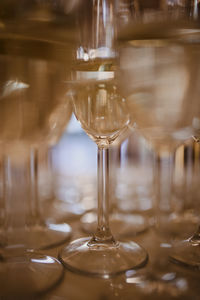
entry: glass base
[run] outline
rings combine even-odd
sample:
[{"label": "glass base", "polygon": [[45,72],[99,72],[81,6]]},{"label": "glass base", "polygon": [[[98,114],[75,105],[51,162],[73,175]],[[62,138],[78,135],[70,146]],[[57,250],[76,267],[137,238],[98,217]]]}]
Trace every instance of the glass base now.
[{"label": "glass base", "polygon": [[200,270],[200,244],[191,242],[189,238],[188,240],[183,241],[176,244],[173,248],[170,254],[170,260],[175,263],[189,268],[193,268],[199,270]]},{"label": "glass base", "polygon": [[[110,219],[110,227],[113,234],[116,238],[124,236],[134,236],[141,233],[145,232],[149,227],[148,219],[138,214],[113,213],[115,214],[111,214]],[[96,213],[92,212],[87,212],[81,219],[81,227],[83,231],[90,234],[94,233],[97,227],[97,217]]]},{"label": "glass base", "polygon": [[148,255],[146,251],[140,246],[132,241],[126,242],[121,242],[114,244],[94,244],[90,245],[87,243],[91,241],[91,237],[84,238],[78,239],[72,242],[63,249],[59,255],[59,257],[64,266],[72,271],[88,275],[99,277],[108,278],[115,275],[119,274],[131,269],[135,269],[143,266],[147,263],[148,259]]},{"label": "glass base", "polygon": [[4,250],[0,252],[0,271],[1,293],[1,297],[9,297],[9,299],[28,299],[33,296],[44,292],[55,286],[62,278],[64,274],[64,270],[62,265],[59,261],[52,257],[41,254],[36,253],[29,251],[21,251],[21,249],[12,247],[12,248]]},{"label": "glass base", "polygon": [[12,229],[0,232],[1,247],[4,247],[8,245],[20,244],[25,246],[28,249],[40,250],[47,249],[63,244],[71,238],[72,229],[71,229],[70,225],[64,223],[62,224],[48,224],[43,226],[38,225],[21,229]]}]

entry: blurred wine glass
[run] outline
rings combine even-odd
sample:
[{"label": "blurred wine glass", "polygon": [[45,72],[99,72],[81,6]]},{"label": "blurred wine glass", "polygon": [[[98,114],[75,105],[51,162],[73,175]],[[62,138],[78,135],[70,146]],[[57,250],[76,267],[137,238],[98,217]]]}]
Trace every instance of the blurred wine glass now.
[{"label": "blurred wine glass", "polygon": [[[191,2],[174,3],[167,1],[132,1],[132,20],[119,36],[120,44],[120,67],[119,82],[121,86],[121,92],[126,98],[130,113],[137,125],[142,135],[151,142],[156,152],[155,169],[156,194],[155,211],[156,226],[161,235],[162,244],[170,250],[171,246],[168,242],[167,231],[173,211],[172,190],[173,154],[176,148],[193,135],[194,131],[194,123],[199,104],[197,89],[199,61],[199,47],[198,43],[199,35],[199,25],[195,20],[197,11],[197,7]],[[170,270],[169,264],[163,263],[158,257],[150,270],[150,274],[147,273],[142,282],[149,287],[158,287],[162,280],[164,288],[169,289],[164,283],[163,274]],[[151,277],[156,270],[156,283]],[[172,280],[176,280],[176,273]],[[165,262],[167,257],[165,254]]]},{"label": "blurred wine glass", "polygon": [[[68,75],[73,58],[72,49],[74,44],[76,27],[73,9],[62,11],[61,3],[55,2],[54,5],[48,1],[0,1],[0,63],[1,67],[0,80],[0,127],[0,135],[2,159],[2,188],[4,211],[1,234],[1,281],[2,285],[1,294],[6,296],[12,294],[16,295],[21,294],[29,295],[44,291],[53,286],[60,280],[63,274],[63,269],[61,265],[55,258],[34,252],[31,248],[45,248],[55,243],[53,231],[56,234],[56,228],[44,226],[39,217],[38,212],[37,177],[37,150],[41,145],[54,144],[66,125],[65,114],[70,109],[70,103],[66,97],[66,88],[64,81]],[[62,236],[62,241],[69,237],[70,227],[66,225],[66,232],[59,232]]]},{"label": "blurred wine glass", "polygon": [[[188,268],[193,268],[199,270],[200,262],[199,248],[200,240],[200,226],[196,226],[197,228],[195,232],[191,236],[187,236],[186,238],[181,241],[177,242],[174,246],[170,255],[171,261],[184,266]],[[190,195],[194,200],[197,196],[197,202],[198,200],[199,195],[198,191],[198,187],[196,190],[195,187],[193,191],[190,190]],[[198,135],[199,131],[198,129],[193,137],[195,141],[199,144],[199,137]],[[195,123],[198,122],[199,118],[199,110],[197,110],[196,115]],[[195,129],[196,129],[196,124],[194,125]],[[198,162],[199,158],[198,157],[197,163],[200,163]],[[198,167],[198,172],[199,170],[199,165]],[[196,222],[198,225],[199,221],[198,219],[198,223]],[[198,86],[197,89],[198,91]]]}]

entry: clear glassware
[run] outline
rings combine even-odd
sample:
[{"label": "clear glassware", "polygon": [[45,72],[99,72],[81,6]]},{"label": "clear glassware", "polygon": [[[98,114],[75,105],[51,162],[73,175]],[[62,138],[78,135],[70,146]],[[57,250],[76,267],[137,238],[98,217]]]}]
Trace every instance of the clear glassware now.
[{"label": "clear glassware", "polygon": [[[1,290],[2,297],[13,296],[24,296],[33,295],[42,292],[58,283],[63,275],[63,269],[61,264],[53,257],[31,250],[33,243],[36,248],[38,242],[41,247],[42,243],[41,241],[42,237],[38,234],[40,232],[40,225],[35,222],[38,217],[34,214],[36,210],[33,205],[36,204],[35,190],[32,165],[31,160],[31,150],[27,147],[17,145],[12,145],[14,151],[5,148],[5,152],[2,156],[1,174],[2,192],[2,197],[1,202],[3,206],[2,212],[0,236],[0,255],[1,259],[0,266],[0,279],[2,283]],[[44,236],[48,233],[44,232]],[[34,223],[32,221],[34,218]]]},{"label": "clear glassware", "polygon": [[[117,59],[118,56],[115,45],[115,39],[117,31],[127,23],[130,17],[130,8],[129,1],[125,0],[117,1],[112,0],[110,1],[94,1],[94,4],[87,0],[84,4],[84,8],[81,11],[81,20],[80,45],[77,51],[77,59],[81,64],[85,61],[92,61],[98,58],[102,60],[106,59],[112,61],[113,58]],[[134,236],[148,229],[149,225],[146,218],[136,214],[120,211],[117,199],[113,192],[114,190],[110,194],[112,204],[110,207],[110,226],[115,236]],[[113,146],[109,151],[110,161],[112,161],[110,182],[115,185],[116,178],[114,178],[115,171],[114,170],[114,165],[119,165],[119,161],[113,162],[113,161],[116,157],[115,152],[120,151],[120,146],[122,142],[130,134],[130,129],[127,127],[120,136],[114,141]],[[80,225],[84,232],[89,233],[94,233],[97,223],[96,224],[97,216],[96,211],[90,211],[81,217],[81,221]],[[117,15],[118,21],[115,20]]]},{"label": "clear glassware", "polygon": [[[97,228],[92,238],[83,238],[73,241],[62,250],[59,256],[64,265],[70,269],[82,273],[106,278],[121,272],[144,265],[148,257],[146,251],[137,244],[131,241],[123,242],[115,241],[109,226],[109,158],[108,149],[110,144],[117,138],[127,125],[129,121],[129,115],[126,106],[126,101],[118,92],[114,77],[114,72],[109,68],[110,62],[95,61],[91,63],[83,65],[83,71],[77,71],[76,75],[77,77],[74,86],[73,102],[75,115],[88,135],[95,141],[98,147],[98,215]],[[93,64],[98,67],[97,71],[93,71]]]},{"label": "clear glassware", "polygon": [[[173,248],[170,254],[170,258],[172,262],[182,265],[189,268],[193,268],[199,270],[200,264],[199,243],[200,245],[200,226],[198,226],[196,230],[192,236],[187,237],[183,240],[176,243]],[[190,196],[195,198],[199,196],[197,188],[195,191],[195,188],[193,192],[192,190]],[[196,134],[193,139],[199,143],[197,136]]]},{"label": "clear glassware", "polygon": [[[199,270],[200,264],[199,243],[200,245],[200,227],[198,226],[197,230],[192,236],[181,241],[176,243],[173,248],[170,254],[170,258],[172,262],[182,265],[188,268],[193,268]],[[199,29],[199,24],[197,23],[197,33],[195,36],[194,40],[196,44],[196,48],[193,44],[193,50],[192,52],[195,66],[193,75],[195,79],[194,79],[192,84],[191,95],[194,99],[198,98],[199,90],[199,86],[198,82],[199,78],[199,57],[200,49],[199,44],[200,40]],[[200,114],[199,105],[198,105],[195,112],[193,122],[193,127],[194,131],[193,138],[199,144],[199,136],[200,128],[199,130],[200,118]],[[198,3],[194,0],[193,7],[193,19],[197,22],[199,21],[199,7]]]},{"label": "clear glassware", "polygon": [[51,144],[56,141],[65,125],[63,115],[70,105],[65,96],[66,88],[62,83],[68,73],[72,60],[72,46],[75,35],[73,29],[69,29],[73,22],[74,17],[68,17],[69,10],[61,12],[59,5],[52,6],[48,2],[28,1],[1,1],[0,6],[0,63],[1,67],[0,82],[0,107],[1,122],[0,136],[2,160],[2,188],[4,207],[4,212],[1,231],[1,246],[0,255],[1,283],[6,277],[8,282],[2,288],[2,294],[10,297],[10,293],[27,295],[42,292],[55,285],[61,278],[63,274],[63,268],[59,261],[51,257],[30,250],[32,228],[40,231],[40,224],[35,224],[35,220],[38,220],[36,178],[36,158],[33,152],[41,145]]},{"label": "clear glassware", "polygon": [[[157,228],[160,229],[172,212],[173,208],[171,204],[172,172],[172,163],[174,150],[186,140],[190,138],[194,133],[194,125],[198,125],[196,121],[196,117],[199,105],[198,92],[197,88],[199,75],[199,26],[195,19],[197,11],[197,7],[191,2],[184,2],[173,5],[172,2],[164,1],[157,1],[156,3],[144,1],[134,1],[132,6],[133,10],[133,22],[119,35],[120,59],[120,68],[119,81],[121,88],[121,93],[126,99],[132,119],[136,122],[140,131],[148,141],[149,139],[157,153],[155,173],[156,183],[156,198],[155,208]],[[152,287],[152,282],[147,277],[143,279],[143,283]],[[153,285],[157,287],[160,285],[158,279]],[[162,243],[166,241],[166,237],[163,233],[162,238]],[[171,251],[171,246],[169,243],[164,244]],[[165,172],[163,173],[163,166],[165,166]],[[154,273],[154,265],[151,272]],[[175,276],[172,281],[176,280]]]},{"label": "clear glassware", "polygon": [[[77,64],[74,71],[74,77],[71,83],[72,87],[72,98],[74,109],[74,113],[86,133],[94,140],[98,147],[98,175],[97,179],[98,187],[98,195],[97,228],[92,238],[88,237],[76,240],[72,242],[61,251],[59,257],[65,266],[74,271],[90,275],[102,277],[106,278],[129,269],[142,266],[147,262],[148,256],[145,250],[135,243],[131,241],[123,242],[117,242],[114,238],[110,230],[109,221],[109,147],[120,135],[126,129],[129,122],[129,116],[126,106],[126,100],[120,96],[115,80],[116,57],[116,53],[113,41],[115,36],[115,1],[111,0],[107,1],[87,1],[88,5],[84,5],[86,20],[81,17],[80,21],[84,23],[79,26],[84,31],[80,33],[83,39],[79,48]],[[95,34],[90,35],[91,27]],[[91,18],[88,19],[88,10]]]},{"label": "clear glassware", "polygon": [[[172,198],[173,212],[170,219],[168,225],[168,229],[166,225],[166,227],[169,237],[174,240],[180,240],[188,238],[195,230],[199,221],[199,211],[198,190],[197,183],[199,179],[198,173],[198,148],[195,142],[191,138],[184,143],[184,144],[177,148],[173,157],[173,162],[172,166],[173,170],[172,183]],[[184,231],[181,229],[185,228]]]},{"label": "clear glassware", "polygon": [[[110,172],[110,176],[109,180],[110,184],[110,224],[111,230],[113,234],[116,238],[125,237],[135,236],[146,231],[149,227],[149,224],[147,215],[141,213],[141,211],[139,207],[140,203],[140,196],[137,197],[136,192],[136,184],[133,185],[132,180],[130,182],[129,178],[132,179],[133,174],[133,168],[130,167],[130,160],[129,163],[129,170],[125,169],[128,166],[123,166],[123,171],[121,165],[121,157],[126,155],[121,153],[121,145],[113,145],[109,150]],[[96,212],[92,212],[90,211],[82,216],[81,221],[81,227],[85,233],[94,233],[97,225],[97,217]],[[134,209],[138,205],[138,209]]]},{"label": "clear glassware", "polygon": [[[43,249],[51,247],[67,241],[71,235],[71,227],[67,224],[45,224],[41,218],[39,207],[37,187],[38,176],[37,171],[37,148],[44,143],[51,145],[55,143],[66,126],[68,110],[71,111],[71,104],[65,95],[65,89],[62,85],[62,71],[57,66],[55,61],[49,61],[42,57],[40,61],[40,51],[43,46],[37,44],[32,46],[30,41],[21,39],[18,42],[22,52],[18,57],[13,55],[13,59],[9,54],[6,58],[2,55],[1,63],[6,72],[2,75],[1,80],[3,88],[2,93],[3,97],[1,113],[1,130],[0,134],[4,142],[8,144],[15,145],[19,142],[23,144],[30,143],[33,150],[30,154],[31,174],[31,184],[35,186],[35,197],[31,200],[35,202],[30,205],[32,212],[28,214],[32,216],[31,221],[28,227],[27,238],[27,246],[31,249]],[[34,55],[38,55],[39,58],[28,59],[25,57],[31,46],[34,51]],[[58,75],[59,84],[54,84],[54,74]],[[6,101],[7,98],[11,98],[9,107]],[[52,81],[52,91],[48,88]],[[13,115],[12,119],[8,119],[7,115]],[[37,102],[33,99],[38,99],[39,106],[37,107]],[[52,75],[47,69],[51,67]],[[46,51],[53,51],[53,49],[46,49]],[[28,135],[32,129],[33,134]],[[47,101],[49,109],[46,109]],[[42,113],[45,117],[42,121]],[[39,127],[42,127],[39,133]],[[8,145],[8,150],[11,151]]]}]

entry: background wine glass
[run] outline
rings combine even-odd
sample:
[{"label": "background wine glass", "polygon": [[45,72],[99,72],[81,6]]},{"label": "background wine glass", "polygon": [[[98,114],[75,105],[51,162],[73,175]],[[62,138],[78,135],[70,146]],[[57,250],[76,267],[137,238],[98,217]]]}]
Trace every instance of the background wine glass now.
[{"label": "background wine glass", "polygon": [[[31,223],[33,215],[30,210],[36,198],[35,189],[34,159],[32,153],[39,145],[49,143],[58,135],[60,124],[60,116],[56,113],[60,104],[65,112],[64,98],[65,90],[61,84],[72,61],[71,48],[67,42],[74,40],[66,33],[70,32],[68,25],[73,23],[73,17],[69,23],[67,13],[64,11],[58,23],[58,10],[44,2],[41,7],[39,2],[15,1],[9,3],[2,1],[0,5],[1,9],[0,50],[0,62],[1,66],[0,83],[1,110],[0,108],[1,121],[0,138],[2,150],[3,197],[5,201],[5,217],[3,225],[1,255],[1,282],[3,286],[1,291],[3,295],[21,293],[25,294],[41,292],[56,284],[63,275],[63,269],[60,263],[54,258],[27,250],[33,227]],[[15,272],[21,276],[14,276]],[[56,31],[60,34],[55,35]]]},{"label": "background wine glass", "polygon": [[[186,267],[193,268],[199,270],[200,262],[199,246],[200,244],[200,227],[199,225],[196,231],[192,236],[188,237],[180,242],[177,242],[174,246],[171,253],[170,252],[170,257],[171,261],[184,266]],[[194,140],[198,143],[199,143],[199,139],[198,135],[194,135]],[[198,120],[198,115],[197,118]]]},{"label": "background wine glass", "polygon": [[[121,35],[121,50],[120,60],[121,72],[120,76],[121,92],[126,98],[130,113],[133,119],[137,124],[141,132],[153,145],[158,155],[155,175],[157,179],[156,192],[157,200],[155,208],[158,230],[168,226],[169,217],[173,210],[171,199],[171,178],[172,171],[170,163],[166,164],[165,178],[164,185],[161,179],[161,169],[163,162],[172,160],[172,154],[174,150],[178,146],[193,135],[193,124],[199,104],[195,86],[198,81],[198,45],[194,45],[193,41],[198,41],[198,32],[196,36],[194,32],[198,31],[198,25],[192,22],[188,17],[193,11],[192,3],[184,3],[180,8],[179,5],[171,7],[170,3],[161,1],[156,3],[150,2],[139,1],[134,3],[133,10],[133,21]],[[142,281],[145,285],[150,287],[154,286],[158,287],[162,284],[162,289],[167,288],[163,275],[171,269],[167,261],[167,250],[164,256],[165,260],[157,259],[149,266],[150,274],[146,273]],[[163,244],[166,239],[166,235],[162,234],[158,242],[162,246],[172,247],[170,244]],[[174,273],[172,281],[176,280],[177,273]]]},{"label": "background wine glass", "polygon": [[[199,208],[198,193],[199,171],[199,159],[198,155],[199,151],[198,146],[193,139],[189,139],[182,145],[178,147],[173,158],[173,167],[172,198],[174,209],[174,220],[177,227],[177,231],[172,220],[172,237],[174,240],[179,239],[177,240],[188,238],[195,230],[199,222]],[[182,229],[184,225],[185,230]],[[170,227],[169,230],[170,233]]]}]

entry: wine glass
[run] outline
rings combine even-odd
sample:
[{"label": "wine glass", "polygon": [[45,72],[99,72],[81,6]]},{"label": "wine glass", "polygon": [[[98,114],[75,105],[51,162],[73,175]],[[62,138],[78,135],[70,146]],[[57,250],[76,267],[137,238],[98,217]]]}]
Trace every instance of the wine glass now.
[{"label": "wine glass", "polygon": [[145,250],[137,244],[131,241],[123,242],[119,242],[115,240],[110,230],[109,223],[109,162],[108,149],[110,145],[122,132],[129,122],[129,114],[126,105],[126,101],[119,93],[114,77],[113,64],[109,61],[95,60],[83,64],[75,74],[74,88],[72,97],[74,108],[74,112],[82,127],[89,136],[94,140],[98,147],[98,215],[97,228],[92,238],[86,237],[73,241],[62,250],[59,256],[65,266],[74,271],[87,274],[106,278],[129,269],[139,267],[145,264],[148,256]]},{"label": "wine glass", "polygon": [[[24,228],[27,235],[27,246],[31,249],[45,249],[62,243],[68,240],[71,235],[71,227],[67,224],[55,224],[51,223],[47,224],[41,217],[39,206],[38,189],[38,177],[37,148],[45,144],[53,145],[57,140],[66,126],[67,121],[67,116],[71,111],[71,104],[69,100],[65,95],[66,91],[65,86],[61,83],[64,76],[55,63],[47,60],[40,61],[40,46],[36,45],[34,51],[39,57],[25,67],[22,64],[26,64],[26,60],[22,58],[18,59],[6,59],[4,68],[7,74],[2,76],[2,84],[4,87],[3,94],[5,94],[4,98],[9,97],[13,97],[11,109],[6,106],[6,100],[2,103],[2,107],[1,111],[2,115],[1,134],[3,139],[9,144],[14,143],[17,139],[28,141],[33,149],[29,151],[30,155],[30,160],[31,184],[35,186],[34,197],[30,198],[31,203],[28,208],[32,211],[26,213],[31,216],[28,225]],[[31,46],[27,40],[18,41],[24,53]],[[8,120],[4,120],[3,116],[9,113],[13,114],[13,118]],[[48,116],[43,119],[38,113],[42,114],[45,109],[48,111]],[[19,100],[12,96],[11,91],[19,93]],[[40,134],[34,127],[36,121],[41,128]],[[34,99],[42,99],[39,107],[35,108],[36,102]],[[61,82],[53,85],[55,79],[55,73]],[[24,118],[25,113],[21,113],[20,110],[24,111],[29,110],[30,116],[27,112]],[[32,130],[34,138],[27,133]],[[48,104],[49,110],[46,109],[47,103],[47,99],[49,99]],[[52,81],[52,89],[48,88]],[[52,74],[46,69],[51,68]],[[18,81],[11,80],[16,77]],[[26,98],[30,99],[28,104]],[[12,234],[16,235],[14,229]],[[26,80],[26,83],[22,83]]]},{"label": "wine glass", "polygon": [[[174,156],[173,169],[173,187],[172,187],[174,211],[174,216],[172,220],[172,226],[174,238],[179,240],[184,239],[190,236],[195,230],[199,222],[198,207],[198,184],[199,180],[198,159],[198,146],[193,139],[189,139],[182,145],[177,149]],[[173,219],[175,221],[177,230],[175,230]],[[184,225],[184,232],[182,229]]]},{"label": "wine glass", "polygon": [[[34,151],[42,144],[51,144],[60,133],[61,126],[59,122],[63,118],[63,114],[70,107],[69,102],[65,97],[66,89],[62,82],[69,72],[69,68],[72,61],[71,48],[67,42],[68,38],[69,23],[65,22],[68,14],[64,13],[58,21],[57,11],[45,3],[41,7],[39,2],[15,1],[9,3],[2,1],[0,5],[1,9],[0,48],[0,63],[1,67],[0,80],[0,121],[1,125],[0,136],[2,159],[2,178],[4,206],[4,221],[2,225],[1,235],[0,266],[1,272],[0,277],[3,284],[1,292],[6,294],[13,293],[25,293],[25,294],[42,292],[58,283],[63,274],[62,265],[55,258],[37,253],[30,249],[34,235],[33,231],[41,233],[41,223],[34,224],[37,217],[37,193],[35,168],[36,164]],[[61,35],[54,35],[57,31]],[[61,105],[63,109],[59,111]]]},{"label": "wine glass", "polygon": [[[139,206],[140,196],[138,199],[137,204],[135,200],[136,194],[136,185],[133,186],[132,181],[129,182],[130,186],[128,186],[127,179],[127,175],[131,180],[133,171],[132,167],[127,170],[127,166],[122,166],[126,169],[123,173],[121,166],[121,156],[125,154],[121,152],[121,146],[120,144],[124,139],[131,131],[125,129],[122,138],[117,139],[109,149],[110,173],[109,181],[110,189],[110,226],[112,232],[116,238],[134,236],[144,232],[149,228],[149,225],[147,216],[142,216],[140,210],[140,209],[134,211],[133,207]],[[90,234],[94,232],[96,228],[97,224],[96,219],[97,219],[96,214],[92,210],[81,217],[81,227],[83,231]],[[130,160],[128,163],[130,168]],[[132,205],[131,207],[130,202]]]},{"label": "wine glass", "polygon": [[[120,91],[126,99],[129,110],[133,120],[137,123],[139,129],[146,139],[150,141],[156,151],[157,156],[155,172],[156,183],[156,191],[155,216],[157,229],[164,233],[160,237],[159,246],[171,249],[166,233],[163,229],[167,229],[173,209],[172,195],[171,191],[173,158],[172,154],[177,147],[194,134],[193,128],[196,114],[199,106],[199,100],[197,95],[198,73],[199,65],[198,24],[191,16],[196,14],[191,3],[185,3],[174,5],[170,2],[159,1],[155,3],[140,1],[136,1],[133,7],[133,22],[129,24],[119,36],[120,58],[120,64],[119,83],[121,87]],[[168,273],[170,266],[166,267],[166,263],[157,257],[150,269],[150,274],[147,273],[142,282],[146,285],[159,287],[159,281],[162,281],[164,290],[164,273]],[[162,168],[164,164],[165,167],[164,178],[163,177]],[[157,280],[152,280],[152,275],[154,278],[155,270]],[[176,272],[171,280],[176,280]],[[167,256],[165,252],[165,262]]]},{"label": "wine glass", "polygon": [[[80,25],[80,45],[77,51],[77,59],[79,62],[78,70],[84,61],[94,61],[97,59],[108,60],[112,63],[113,58],[117,58],[118,54],[115,45],[115,39],[117,31],[124,26],[124,25],[128,20],[130,16],[130,7],[129,2],[125,0],[117,1],[110,0],[108,1],[85,1],[81,10],[79,21]],[[112,231],[115,236],[132,236],[145,231],[149,227],[146,218],[136,214],[120,211],[117,197],[114,192],[114,189],[110,188],[110,196],[112,203],[110,206],[111,217],[110,215],[110,224]],[[119,162],[116,156],[117,146],[120,152],[120,146],[122,142],[130,134],[130,130],[127,126],[120,135],[115,140],[112,147],[109,149],[110,163],[111,161],[110,184],[112,188],[112,181],[115,187],[116,176],[117,172],[116,173],[113,166],[119,165]],[[90,211],[82,216],[80,225],[83,231],[90,234],[94,232],[97,224],[96,221],[97,218],[96,211]],[[116,163],[114,161],[116,157]]]},{"label": "wine glass", "polygon": [[[183,240],[176,243],[175,244],[170,253],[170,258],[172,262],[182,265],[189,268],[193,268],[199,270],[200,264],[200,256],[199,252],[200,238],[200,227],[199,225],[196,231],[193,235]],[[197,110],[195,120],[193,124],[194,124],[195,136],[194,134],[193,138],[199,145],[200,138],[199,140],[199,110]],[[198,82],[194,82],[194,88],[198,95],[198,90],[199,88],[197,83]],[[198,79],[200,74],[198,72],[197,77],[197,81]],[[197,86],[195,86],[195,83],[197,84]],[[194,193],[196,192],[198,191],[194,191]],[[197,196],[198,198],[198,194],[197,192]]]}]

